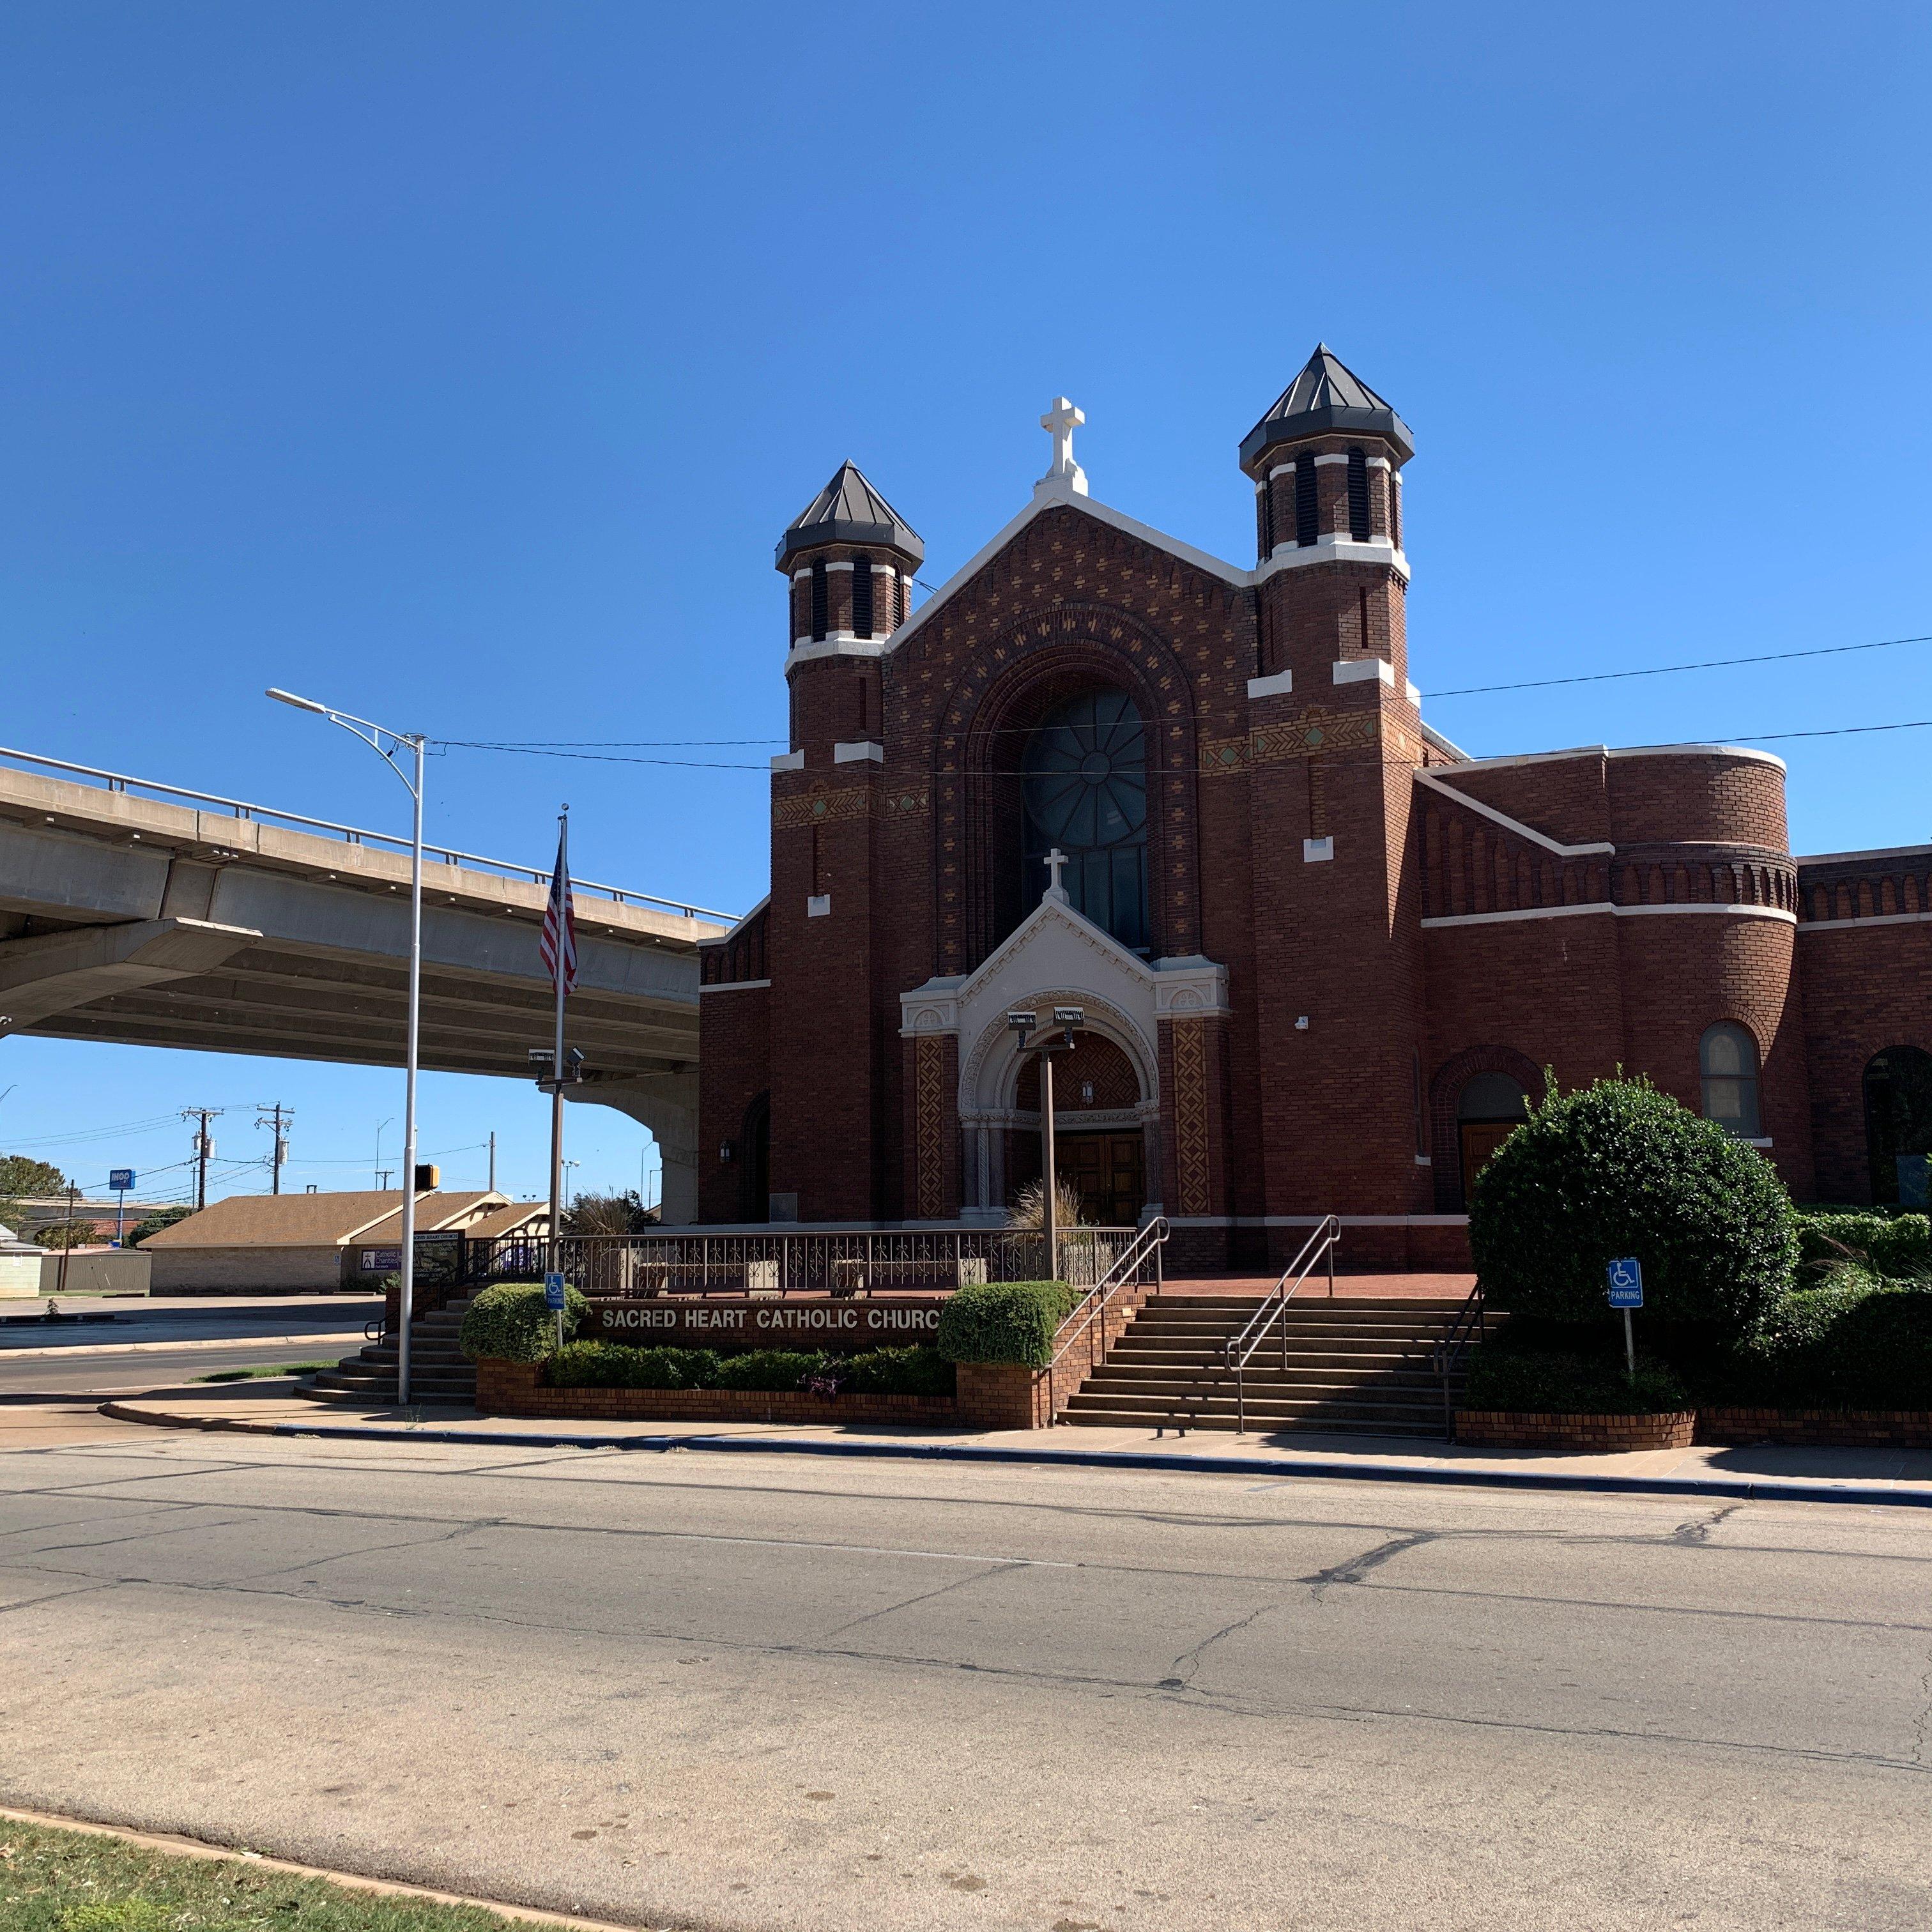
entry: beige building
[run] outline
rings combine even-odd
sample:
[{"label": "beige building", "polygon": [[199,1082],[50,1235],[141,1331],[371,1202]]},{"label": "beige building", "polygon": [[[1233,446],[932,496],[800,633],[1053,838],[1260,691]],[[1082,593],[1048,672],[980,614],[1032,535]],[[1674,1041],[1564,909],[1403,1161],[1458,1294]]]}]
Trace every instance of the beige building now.
[{"label": "beige building", "polygon": [[[156,1294],[317,1292],[379,1292],[382,1277],[400,1267],[402,1193],[399,1190],[363,1192],[230,1197],[148,1238],[142,1247],[152,1261],[152,1292]],[[464,1238],[472,1240],[542,1231],[548,1217],[544,1203],[515,1203],[490,1190],[429,1192],[416,1198],[419,1274],[436,1268],[446,1249],[452,1262]]]}]

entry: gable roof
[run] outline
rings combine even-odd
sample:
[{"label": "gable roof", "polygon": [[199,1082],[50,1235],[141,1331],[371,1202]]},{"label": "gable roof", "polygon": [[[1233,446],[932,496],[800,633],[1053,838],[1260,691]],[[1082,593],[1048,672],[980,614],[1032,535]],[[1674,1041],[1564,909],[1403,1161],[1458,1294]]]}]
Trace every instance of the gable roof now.
[{"label": "gable roof", "polygon": [[[372,1234],[380,1226],[393,1229],[390,1239],[399,1239],[403,1192],[392,1190],[328,1193],[230,1196],[147,1238],[142,1247],[193,1250],[230,1247],[339,1246]],[[431,1192],[417,1197],[418,1226],[426,1232],[458,1222],[479,1204],[500,1204],[503,1197],[488,1190]]]},{"label": "gable roof", "polygon": [[1318,344],[1308,362],[1240,444],[1243,467],[1250,469],[1265,450],[1277,443],[1328,431],[1376,434],[1397,446],[1404,461],[1413,455],[1413,444],[1406,426],[1388,402],[1355,375],[1323,344]]},{"label": "gable roof", "polygon": [[[467,1232],[483,1210],[499,1208],[505,1200],[500,1193],[486,1190],[436,1191],[416,1197],[416,1225],[418,1232],[455,1228]],[[356,1231],[356,1239],[394,1244],[401,1239],[401,1210],[400,1196],[395,1209],[378,1221]]]},{"label": "gable roof", "polygon": [[776,548],[776,565],[782,570],[799,550],[830,543],[875,544],[892,548],[910,557],[916,568],[924,559],[923,543],[918,536],[855,466],[848,460],[787,530]]}]

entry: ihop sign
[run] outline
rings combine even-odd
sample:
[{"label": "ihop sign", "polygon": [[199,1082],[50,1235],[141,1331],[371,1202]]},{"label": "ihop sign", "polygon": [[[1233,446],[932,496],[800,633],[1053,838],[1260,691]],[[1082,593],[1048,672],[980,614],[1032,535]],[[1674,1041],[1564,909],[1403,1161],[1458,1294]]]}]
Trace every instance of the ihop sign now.
[{"label": "ihop sign", "polygon": [[667,1296],[647,1300],[593,1299],[578,1333],[582,1338],[637,1346],[753,1348],[786,1346],[859,1351],[930,1341],[936,1332],[946,1298],[938,1296],[882,1299],[800,1296],[781,1298]]}]

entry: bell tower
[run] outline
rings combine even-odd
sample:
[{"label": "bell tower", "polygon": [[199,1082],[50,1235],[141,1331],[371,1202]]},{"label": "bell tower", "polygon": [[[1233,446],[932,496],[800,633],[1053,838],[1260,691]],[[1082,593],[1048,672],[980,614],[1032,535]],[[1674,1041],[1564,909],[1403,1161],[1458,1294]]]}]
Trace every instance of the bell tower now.
[{"label": "bell tower", "polygon": [[1262,1058],[1274,1074],[1262,1101],[1266,1210],[1270,1216],[1426,1210],[1430,1195],[1413,1100],[1425,1022],[1420,941],[1408,844],[1414,766],[1421,761],[1420,719],[1407,673],[1400,471],[1414,452],[1408,430],[1394,409],[1322,344],[1240,445],[1240,463],[1256,489],[1257,661],[1247,686]]},{"label": "bell tower", "polygon": [[770,1187],[773,1220],[866,1220],[878,1218],[885,1150],[878,1144],[886,1024],[874,1008],[877,842],[886,749],[882,682],[889,638],[910,615],[911,578],[924,558],[922,542],[852,463],[846,462],[784,532],[775,561],[789,583],[790,750],[772,760],[772,890],[769,914],[772,1088]]}]

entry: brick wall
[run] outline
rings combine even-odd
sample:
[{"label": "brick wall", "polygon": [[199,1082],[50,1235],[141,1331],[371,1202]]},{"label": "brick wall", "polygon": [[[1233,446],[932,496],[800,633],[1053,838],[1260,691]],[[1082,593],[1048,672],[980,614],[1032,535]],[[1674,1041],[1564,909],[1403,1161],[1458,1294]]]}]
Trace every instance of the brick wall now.
[{"label": "brick wall", "polygon": [[312,1248],[263,1247],[200,1250],[156,1246],[144,1250],[152,1257],[151,1293],[263,1293],[338,1290],[342,1284],[344,1251],[332,1245]]},{"label": "brick wall", "polygon": [[542,1384],[536,1366],[488,1360],[478,1363],[477,1409],[482,1415],[583,1420],[731,1421],[946,1426],[959,1420],[958,1405],[952,1398],[892,1395],[845,1394],[829,1397],[796,1393],[712,1390],[656,1390],[594,1388],[553,1388]]},{"label": "brick wall", "polygon": [[1568,1450],[1587,1453],[1614,1453],[1688,1448],[1692,1444],[1696,1417],[1693,1411],[1646,1415],[1605,1415],[1460,1411],[1455,1412],[1455,1440],[1460,1446]]}]

